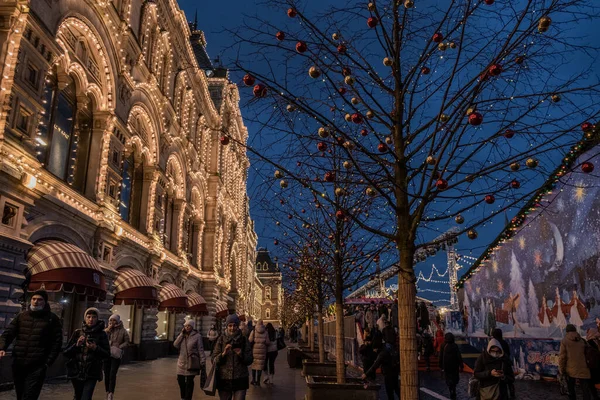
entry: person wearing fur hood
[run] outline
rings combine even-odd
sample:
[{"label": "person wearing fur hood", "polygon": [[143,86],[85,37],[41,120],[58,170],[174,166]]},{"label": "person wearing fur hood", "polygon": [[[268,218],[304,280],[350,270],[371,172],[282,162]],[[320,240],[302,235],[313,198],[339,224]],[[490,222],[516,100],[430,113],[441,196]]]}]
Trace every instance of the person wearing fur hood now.
[{"label": "person wearing fur hood", "polygon": [[200,374],[201,370],[205,369],[206,357],[204,352],[202,336],[195,328],[195,320],[186,320],[183,328],[181,332],[174,342],[174,347],[180,350],[177,365],[177,377],[182,400],[192,400],[193,394],[195,376]]},{"label": "person wearing fur hood", "polygon": [[479,400],[509,400],[509,394],[508,383],[514,382],[514,373],[512,369],[512,363],[504,353],[501,343],[495,339],[491,339],[488,344],[487,349],[480,354],[475,364],[474,373],[474,377],[480,381],[480,391]]},{"label": "person wearing fur hood", "polygon": [[262,320],[258,320],[258,323],[250,335],[249,342],[253,344],[253,362],[251,366],[252,372],[252,380],[251,384],[258,386],[260,386],[261,373],[264,368],[267,357],[267,352],[270,342],[266,328]]},{"label": "person wearing fur hood", "polygon": [[121,363],[122,355],[124,350],[129,344],[130,340],[128,332],[124,327],[120,317],[118,314],[114,314],[109,318],[108,327],[104,330],[107,334],[109,341],[111,357],[104,361],[104,375],[106,395],[106,400],[113,400],[116,384],[117,373]]},{"label": "person wearing fur hood", "polygon": [[105,326],[104,321],[99,320],[100,311],[96,308],[88,308],[84,314],[84,322],[82,328],[75,331],[71,337],[63,353],[68,360],[66,364],[67,370],[67,378],[71,380],[74,388],[74,400],[91,400],[96,386],[97,382],[102,380],[103,376],[102,365],[104,360],[110,358],[110,347],[108,337],[105,331]]}]

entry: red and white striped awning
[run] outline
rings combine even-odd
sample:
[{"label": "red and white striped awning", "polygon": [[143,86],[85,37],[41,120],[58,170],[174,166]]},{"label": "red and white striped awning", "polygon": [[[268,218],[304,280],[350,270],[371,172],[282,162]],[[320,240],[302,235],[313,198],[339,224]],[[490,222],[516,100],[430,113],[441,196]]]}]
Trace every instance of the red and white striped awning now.
[{"label": "red and white striped awning", "polygon": [[188,295],[188,300],[189,312],[195,314],[207,314],[208,311],[205,299],[199,294],[191,291]]},{"label": "red and white striped awning", "polygon": [[215,317],[220,318],[226,318],[229,313],[228,306],[227,308],[227,303],[223,301],[217,300],[216,305],[216,312]]},{"label": "red and white striped awning", "polygon": [[34,291],[42,288],[51,292],[57,292],[61,291],[83,295],[104,300],[106,296],[106,286],[105,279],[102,269],[95,259],[81,249],[74,245],[54,240],[46,240],[38,243],[32,247],[27,256],[28,267],[27,274],[29,280],[28,291]]},{"label": "red and white striped awning", "polygon": [[133,269],[127,269],[123,270],[119,270],[119,274],[115,282],[115,292],[114,305],[124,304],[131,305],[131,304],[155,306],[159,304],[158,296],[158,292],[154,285],[153,280],[140,271]]},{"label": "red and white striped awning", "polygon": [[176,312],[183,312],[187,311],[188,305],[187,301],[188,297],[180,288],[175,285],[170,283],[167,283],[160,287],[159,296],[159,310],[166,310]]}]

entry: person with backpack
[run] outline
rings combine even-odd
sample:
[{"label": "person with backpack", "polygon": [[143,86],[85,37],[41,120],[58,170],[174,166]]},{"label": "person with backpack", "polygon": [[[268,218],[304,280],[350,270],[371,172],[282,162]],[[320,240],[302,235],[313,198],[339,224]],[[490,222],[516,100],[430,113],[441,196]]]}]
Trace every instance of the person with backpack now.
[{"label": "person with backpack", "polygon": [[457,400],[457,395],[456,388],[459,382],[460,377],[460,373],[463,369],[463,362],[461,354],[457,344],[455,342],[455,336],[449,332],[445,334],[444,342],[441,347],[439,354],[439,365],[444,374],[446,383],[449,389],[451,400]]},{"label": "person with backpack", "polygon": [[567,377],[567,382],[570,400],[577,400],[576,389],[576,381],[579,380],[584,400],[598,399],[596,388],[592,382],[590,369],[588,363],[592,364],[598,360],[590,360],[591,350],[593,348],[582,339],[574,325],[568,324],[566,327],[566,334],[561,342],[559,354],[559,373]]},{"label": "person with backpack", "polygon": [[176,339],[173,344],[175,348],[180,350],[177,365],[177,378],[180,390],[181,400],[192,400],[194,388],[194,379],[196,375],[200,375],[201,371],[205,368],[206,362],[206,358],[203,347],[203,342],[201,334],[195,328],[195,321],[190,319],[185,321],[183,329]]},{"label": "person with backpack", "polygon": [[379,336],[374,339],[372,346],[375,353],[377,355],[375,361],[371,367],[362,374],[362,379],[366,380],[368,376],[373,376],[376,370],[381,367],[381,370],[384,377],[384,383],[388,399],[389,400],[395,400],[395,393],[400,397],[398,356],[389,351]]},{"label": "person with backpack", "polygon": [[514,382],[514,373],[512,369],[512,364],[504,354],[501,344],[498,340],[492,338],[489,342],[486,350],[482,352],[476,361],[474,371],[474,376],[479,382],[479,400],[509,400],[508,382]]}]

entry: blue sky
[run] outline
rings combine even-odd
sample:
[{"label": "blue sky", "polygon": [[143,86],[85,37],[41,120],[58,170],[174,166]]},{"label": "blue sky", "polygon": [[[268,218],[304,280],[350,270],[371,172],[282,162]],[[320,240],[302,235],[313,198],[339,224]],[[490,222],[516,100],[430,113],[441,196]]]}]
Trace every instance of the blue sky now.
[{"label": "blue sky", "polygon": [[[282,17],[256,0],[241,1],[237,0],[230,0],[225,3],[215,2],[202,2],[190,0],[179,0],[180,6],[185,12],[188,19],[192,21],[197,8],[198,12],[198,28],[204,31],[208,43],[207,50],[212,59],[226,52],[233,42],[232,37],[223,31],[237,28],[244,22],[245,14],[251,15],[259,14],[264,18],[269,18],[271,13],[274,21]],[[494,222],[479,231],[479,236],[477,240],[471,241],[464,237],[461,238],[457,247],[460,254],[477,257],[497,235],[504,226],[504,218],[497,218]],[[260,218],[255,211],[253,215],[256,221],[256,230],[259,236],[259,245],[269,247],[273,239],[272,221]],[[443,273],[446,269],[446,258],[444,253],[440,253],[417,266],[417,271],[422,271],[427,278],[430,274],[433,263]],[[597,25],[587,21],[581,21],[577,24],[573,24],[573,29],[571,33],[581,37],[589,36],[597,38],[600,34],[600,30]],[[448,291],[447,285],[439,283],[426,283],[419,286],[431,290]],[[447,294],[431,292],[421,293],[425,297],[433,299],[447,298]],[[305,4],[308,8],[324,6],[327,2],[310,0]],[[588,61],[584,55],[577,54],[573,56],[578,63]],[[507,219],[511,218],[517,210],[515,209],[507,213]],[[251,167],[250,172],[251,176],[249,180],[250,184],[256,181],[252,178],[253,171]],[[466,260],[461,263],[466,267],[471,264]],[[253,135],[253,127],[249,125],[249,134]],[[596,68],[594,80],[597,76],[600,70]],[[437,279],[446,281],[447,277]],[[252,187],[248,190],[252,194]],[[432,279],[436,279],[435,273]]]}]

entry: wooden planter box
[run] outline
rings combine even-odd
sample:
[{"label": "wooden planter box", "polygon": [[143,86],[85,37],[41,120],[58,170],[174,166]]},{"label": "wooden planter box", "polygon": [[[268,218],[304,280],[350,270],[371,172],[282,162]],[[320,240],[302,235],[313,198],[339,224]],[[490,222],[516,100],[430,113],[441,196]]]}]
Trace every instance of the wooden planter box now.
[{"label": "wooden planter box", "polygon": [[[304,359],[302,362],[302,375],[306,377],[307,376],[314,376],[325,377],[336,376],[336,362],[328,362],[322,363],[315,361]],[[346,371],[346,366],[344,366],[344,374]]]},{"label": "wooden planter box", "polygon": [[355,400],[377,400],[380,389],[380,385],[376,384],[370,384],[365,388],[362,380],[355,378],[346,378],[346,384],[336,384],[336,377],[310,376],[306,376],[307,392],[304,400],[330,400],[334,399]]}]

